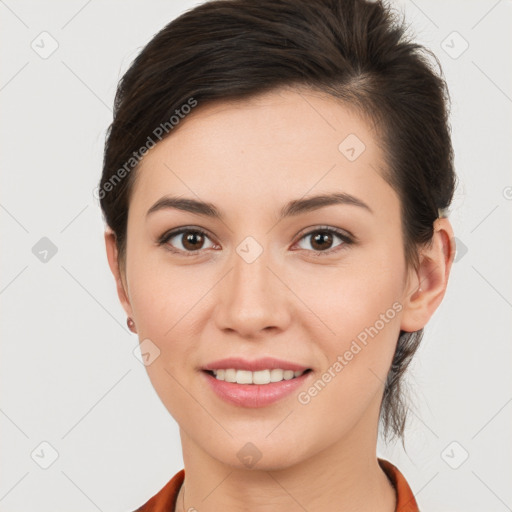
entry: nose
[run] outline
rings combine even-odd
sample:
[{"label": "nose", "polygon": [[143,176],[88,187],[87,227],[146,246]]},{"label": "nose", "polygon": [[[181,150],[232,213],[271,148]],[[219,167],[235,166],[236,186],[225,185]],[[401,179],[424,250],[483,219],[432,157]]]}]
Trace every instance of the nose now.
[{"label": "nose", "polygon": [[224,331],[235,331],[240,337],[249,338],[258,338],[265,332],[271,331],[280,332],[286,329],[290,321],[290,315],[289,291],[284,283],[285,279],[279,277],[274,265],[265,250],[252,261],[239,248],[239,252],[234,253],[231,262],[232,266],[231,270],[219,284],[220,287],[217,306],[215,312],[215,320],[218,328]]}]

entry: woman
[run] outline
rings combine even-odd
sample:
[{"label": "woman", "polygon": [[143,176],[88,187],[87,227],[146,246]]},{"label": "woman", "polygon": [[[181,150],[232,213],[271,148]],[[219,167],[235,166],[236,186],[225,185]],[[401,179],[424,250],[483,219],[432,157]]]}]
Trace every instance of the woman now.
[{"label": "woman", "polygon": [[443,299],[454,255],[453,231],[445,214],[452,198],[455,180],[444,81],[434,71],[420,46],[408,41],[394,13],[379,2],[356,0],[215,0],[201,4],[172,21],[149,42],[120,81],[116,97],[114,119],[108,133],[99,196],[107,226],[105,237],[108,259],[131,330],[138,335],[148,375],[163,404],[179,424],[185,467],[138,511],[295,510],[402,512],[419,510],[406,479],[393,464],[375,456],[380,419],[385,438],[403,437],[406,414],[401,379],[422,337],[424,327]]}]

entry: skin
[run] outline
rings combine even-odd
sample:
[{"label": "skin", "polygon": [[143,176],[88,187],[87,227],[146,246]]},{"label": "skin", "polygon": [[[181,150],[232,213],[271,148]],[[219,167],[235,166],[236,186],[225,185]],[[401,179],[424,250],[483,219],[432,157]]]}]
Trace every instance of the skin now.
[{"label": "skin", "polygon": [[[382,177],[385,161],[374,128],[360,116],[331,97],[307,90],[281,89],[241,102],[225,102],[197,107],[171,135],[148,152],[140,164],[129,208],[126,259],[120,268],[114,233],[107,229],[105,239],[109,263],[116,280],[119,298],[127,314],[134,320],[140,341],[149,338],[161,353],[147,368],[149,378],[164,405],[179,424],[186,477],[177,502],[177,510],[219,511],[367,511],[390,512],[395,510],[395,492],[378,463],[376,455],[379,406],[400,329],[413,332],[424,327],[443,299],[454,255],[453,232],[448,219],[437,219],[431,246],[421,248],[419,269],[408,267],[405,262],[398,195]],[[307,406],[299,403],[296,392],[272,405],[252,410],[223,402],[206,384],[200,368],[213,360],[236,355],[252,360],[268,355],[302,364],[313,370],[299,392],[308,389],[365,328],[371,326],[397,301],[402,308]],[[343,190],[367,204],[371,210],[348,204],[335,204],[278,221],[278,211],[290,200]],[[146,215],[150,207],[166,193],[211,202],[225,215],[223,221],[170,208]],[[189,257],[173,253],[168,248],[171,244],[183,253],[193,249],[182,234],[159,246],[156,241],[165,231],[187,225],[208,232],[196,245],[200,254]],[[324,225],[351,232],[358,241],[345,245],[336,235],[319,247],[342,249],[323,257],[313,238]],[[350,134],[355,134],[367,147],[355,161],[349,161],[337,147]],[[235,249],[249,235],[263,247],[263,253],[249,265]],[[250,469],[236,455],[248,441],[261,452],[261,459]]]}]

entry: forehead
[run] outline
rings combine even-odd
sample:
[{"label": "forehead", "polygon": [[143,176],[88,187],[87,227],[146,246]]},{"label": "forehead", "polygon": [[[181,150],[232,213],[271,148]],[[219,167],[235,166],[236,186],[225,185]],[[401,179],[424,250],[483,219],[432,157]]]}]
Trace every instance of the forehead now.
[{"label": "forehead", "polygon": [[373,128],[354,108],[327,94],[306,89],[295,89],[283,88],[241,100],[217,101],[203,105],[199,104],[192,112],[183,118],[167,139],[157,145],[158,150],[152,153],[163,153],[166,140],[170,146],[186,146],[186,150],[209,149],[213,153],[227,157],[233,156],[233,147],[257,148],[259,159],[270,153],[274,158],[278,153],[289,160],[299,159],[301,154],[309,154],[314,151],[323,152],[330,149],[337,157],[340,150],[339,145],[348,135],[353,134],[352,140],[360,139],[357,150],[374,145],[374,139],[378,138]]},{"label": "forehead", "polygon": [[355,111],[329,95],[306,90],[281,89],[243,100],[220,102],[198,106],[180,122],[179,127],[147,153],[140,164],[132,197],[137,206],[147,206],[166,193],[206,198],[212,202],[229,202],[243,208],[264,208],[262,200],[283,202],[287,198],[297,198],[309,193],[319,193],[336,189],[355,195],[378,194],[380,189],[390,186],[380,177],[385,164],[378,137],[372,125]]}]

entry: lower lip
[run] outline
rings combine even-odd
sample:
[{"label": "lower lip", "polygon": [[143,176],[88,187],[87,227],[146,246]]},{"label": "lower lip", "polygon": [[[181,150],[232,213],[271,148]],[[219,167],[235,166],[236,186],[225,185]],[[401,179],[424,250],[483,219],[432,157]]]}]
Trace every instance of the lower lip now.
[{"label": "lower lip", "polygon": [[263,407],[274,403],[297,390],[302,385],[309,376],[311,371],[292,379],[262,385],[250,384],[247,385],[223,381],[216,378],[205,371],[202,371],[213,391],[222,399],[232,404],[243,407],[254,408]]}]

